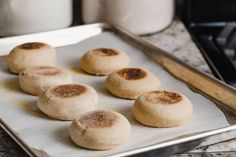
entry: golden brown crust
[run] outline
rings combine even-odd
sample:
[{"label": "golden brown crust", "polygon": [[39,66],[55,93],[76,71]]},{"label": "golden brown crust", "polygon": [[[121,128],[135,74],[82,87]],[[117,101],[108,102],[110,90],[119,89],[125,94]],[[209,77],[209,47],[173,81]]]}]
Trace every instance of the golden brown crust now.
[{"label": "golden brown crust", "polygon": [[51,89],[50,93],[55,96],[60,97],[66,98],[69,97],[77,96],[82,94],[86,92],[87,88],[86,87],[81,85],[72,84],[70,85],[61,85]]},{"label": "golden brown crust", "polygon": [[40,42],[31,42],[27,43],[17,46],[21,49],[25,49],[29,50],[34,49],[38,49],[44,46],[45,46],[45,44]]},{"label": "golden brown crust", "polygon": [[163,104],[167,105],[171,104],[175,104],[181,101],[182,100],[182,96],[179,94],[174,92],[164,91],[154,91],[149,93],[144,96],[144,101],[149,103],[158,104]]},{"label": "golden brown crust", "polygon": [[118,74],[118,75],[127,80],[138,80],[143,78],[146,77],[147,74],[148,73],[143,70],[138,68],[125,68],[123,69],[122,69],[117,72]]},{"label": "golden brown crust", "polygon": [[81,116],[76,122],[80,124],[84,125],[88,128],[105,128],[112,127],[115,123],[118,117],[112,112],[99,110],[97,111],[90,112]]},{"label": "golden brown crust", "polygon": [[113,56],[118,55],[118,52],[116,50],[107,48],[98,48],[93,50],[92,49],[92,53],[96,55],[105,57],[106,56]]}]

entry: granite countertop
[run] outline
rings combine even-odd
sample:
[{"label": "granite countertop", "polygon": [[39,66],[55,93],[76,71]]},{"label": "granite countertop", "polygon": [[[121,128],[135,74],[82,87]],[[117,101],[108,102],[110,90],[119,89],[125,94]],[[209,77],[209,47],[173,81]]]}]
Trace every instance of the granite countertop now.
[{"label": "granite countertop", "polygon": [[[187,30],[184,26],[180,21],[176,19],[168,28],[158,33],[155,33],[151,35],[142,36],[142,38],[164,50],[172,54],[185,62],[203,71],[212,74],[207,64],[203,58],[199,50],[194,43],[191,38]],[[188,152],[183,153],[170,156],[172,157],[200,157],[202,156],[206,157],[231,156],[236,156],[236,131],[223,134],[219,139],[212,139],[209,141],[204,141],[204,144],[197,148]],[[13,157],[18,156],[22,157],[25,156],[22,150],[0,129],[0,157]],[[157,156],[158,154],[153,153],[147,153],[140,156]],[[228,139],[227,141],[215,143],[216,140],[217,142],[220,138],[222,140]]]},{"label": "granite countertop", "polygon": [[198,69],[204,71],[208,73],[212,73],[211,72],[206,62],[201,54],[201,53],[195,44],[192,40],[190,34],[181,21],[177,20],[175,20],[168,28],[162,31],[161,32],[146,36],[142,36],[142,38],[148,41],[154,45],[166,51],[180,59]]}]

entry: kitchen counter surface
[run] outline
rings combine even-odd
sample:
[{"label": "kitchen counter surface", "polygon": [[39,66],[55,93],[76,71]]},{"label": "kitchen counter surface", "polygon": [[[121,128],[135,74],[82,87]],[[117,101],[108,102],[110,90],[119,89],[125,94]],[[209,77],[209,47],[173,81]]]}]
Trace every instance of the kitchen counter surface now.
[{"label": "kitchen counter surface", "polygon": [[148,41],[154,45],[166,51],[180,59],[189,64],[195,67],[200,70],[204,71],[208,73],[211,73],[209,68],[207,64],[196,45],[195,44],[192,40],[190,34],[181,21],[177,20],[175,20],[168,28],[158,33],[154,33],[154,34],[142,36],[142,38]]},{"label": "kitchen counter surface", "polygon": [[[163,49],[184,61],[189,64],[203,71],[212,74],[208,66],[202,56],[199,50],[194,43],[191,38],[187,30],[184,26],[179,20],[175,20],[168,28],[160,32],[149,35],[142,36],[142,38],[155,45]],[[224,156],[231,157],[236,156],[236,132],[229,132],[231,133],[226,133],[216,139],[211,139],[210,141],[206,141],[199,147],[191,151],[180,154],[174,155],[170,157],[202,157],[200,156],[209,157],[213,157]],[[16,144],[14,144],[10,138],[6,136],[4,132],[0,130],[0,157],[10,157],[21,156],[19,157],[25,156],[24,154]],[[151,156],[158,156],[158,154],[154,152],[139,155],[144,157]],[[220,139],[232,139],[223,142],[214,143]]]}]

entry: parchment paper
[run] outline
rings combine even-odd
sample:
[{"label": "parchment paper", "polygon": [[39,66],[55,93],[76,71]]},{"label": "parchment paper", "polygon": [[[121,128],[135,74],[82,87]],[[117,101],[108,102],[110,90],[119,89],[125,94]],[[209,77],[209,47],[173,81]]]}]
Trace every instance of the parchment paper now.
[{"label": "parchment paper", "polygon": [[[73,76],[73,81],[76,83],[81,83],[88,84],[95,88],[99,96],[99,103],[100,107],[114,110],[119,112],[128,118],[132,126],[131,136],[127,142],[121,146],[113,150],[105,151],[96,151],[80,148],[73,144],[69,137],[68,130],[71,122],[52,120],[39,111],[36,105],[37,97],[28,95],[20,91],[17,80],[17,76],[9,73],[7,69],[6,58],[0,58],[0,65],[0,116],[12,129],[16,131],[23,140],[31,147],[42,150],[52,156],[61,157],[65,156],[69,157],[90,156],[103,156],[121,152],[154,144],[180,136],[193,133],[215,129],[227,126],[228,123],[222,111],[217,108],[213,103],[204,97],[196,93],[194,93],[182,82],[177,80],[165,71],[157,64],[150,59],[137,49],[127,44],[118,37],[111,33],[105,32],[101,34],[83,41],[75,45],[57,48],[59,61],[58,65],[68,70]],[[86,51],[99,47],[107,47],[119,49],[123,51],[129,55],[131,62],[130,67],[141,67],[145,68],[157,76],[161,81],[161,88],[164,89],[176,90],[184,94],[192,101],[194,109],[193,117],[190,122],[182,126],[174,128],[152,128],[143,126],[134,120],[131,114],[131,108],[134,101],[117,98],[111,95],[105,88],[104,82],[106,77],[98,77],[89,75],[83,72],[79,66],[79,59]]]}]

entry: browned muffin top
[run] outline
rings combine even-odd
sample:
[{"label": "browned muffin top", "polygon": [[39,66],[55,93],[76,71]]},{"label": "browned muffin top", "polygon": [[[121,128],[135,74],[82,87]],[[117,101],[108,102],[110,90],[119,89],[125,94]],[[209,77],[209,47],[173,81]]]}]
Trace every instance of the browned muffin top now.
[{"label": "browned muffin top", "polygon": [[87,88],[85,86],[74,84],[70,84],[66,85],[60,85],[53,88],[52,88],[50,92],[54,95],[58,97],[62,97],[64,98],[76,96],[81,95],[81,94],[86,92]]},{"label": "browned muffin top", "polygon": [[179,94],[174,92],[164,91],[154,91],[149,93],[148,93],[144,95],[144,101],[148,103],[159,104],[174,104],[180,102],[182,100],[182,96]]},{"label": "browned muffin top", "polygon": [[125,68],[123,69],[122,69],[117,72],[119,75],[120,76],[125,79],[128,80],[136,80],[144,78],[147,74],[148,73],[143,70],[139,68]]},{"label": "browned muffin top", "polygon": [[25,43],[19,46],[19,48],[24,49],[29,49],[27,50],[32,49],[38,49],[44,46],[45,46],[45,44],[40,42],[28,42],[30,43]]},{"label": "browned muffin top", "polygon": [[108,48],[99,48],[92,50],[92,53],[99,56],[105,56],[103,57],[108,56],[113,56],[118,55],[118,52],[116,50]]},{"label": "browned muffin top", "polygon": [[80,117],[76,122],[86,126],[88,128],[101,128],[112,127],[118,118],[116,114],[110,111],[98,110],[97,111],[93,111],[85,114]]}]

